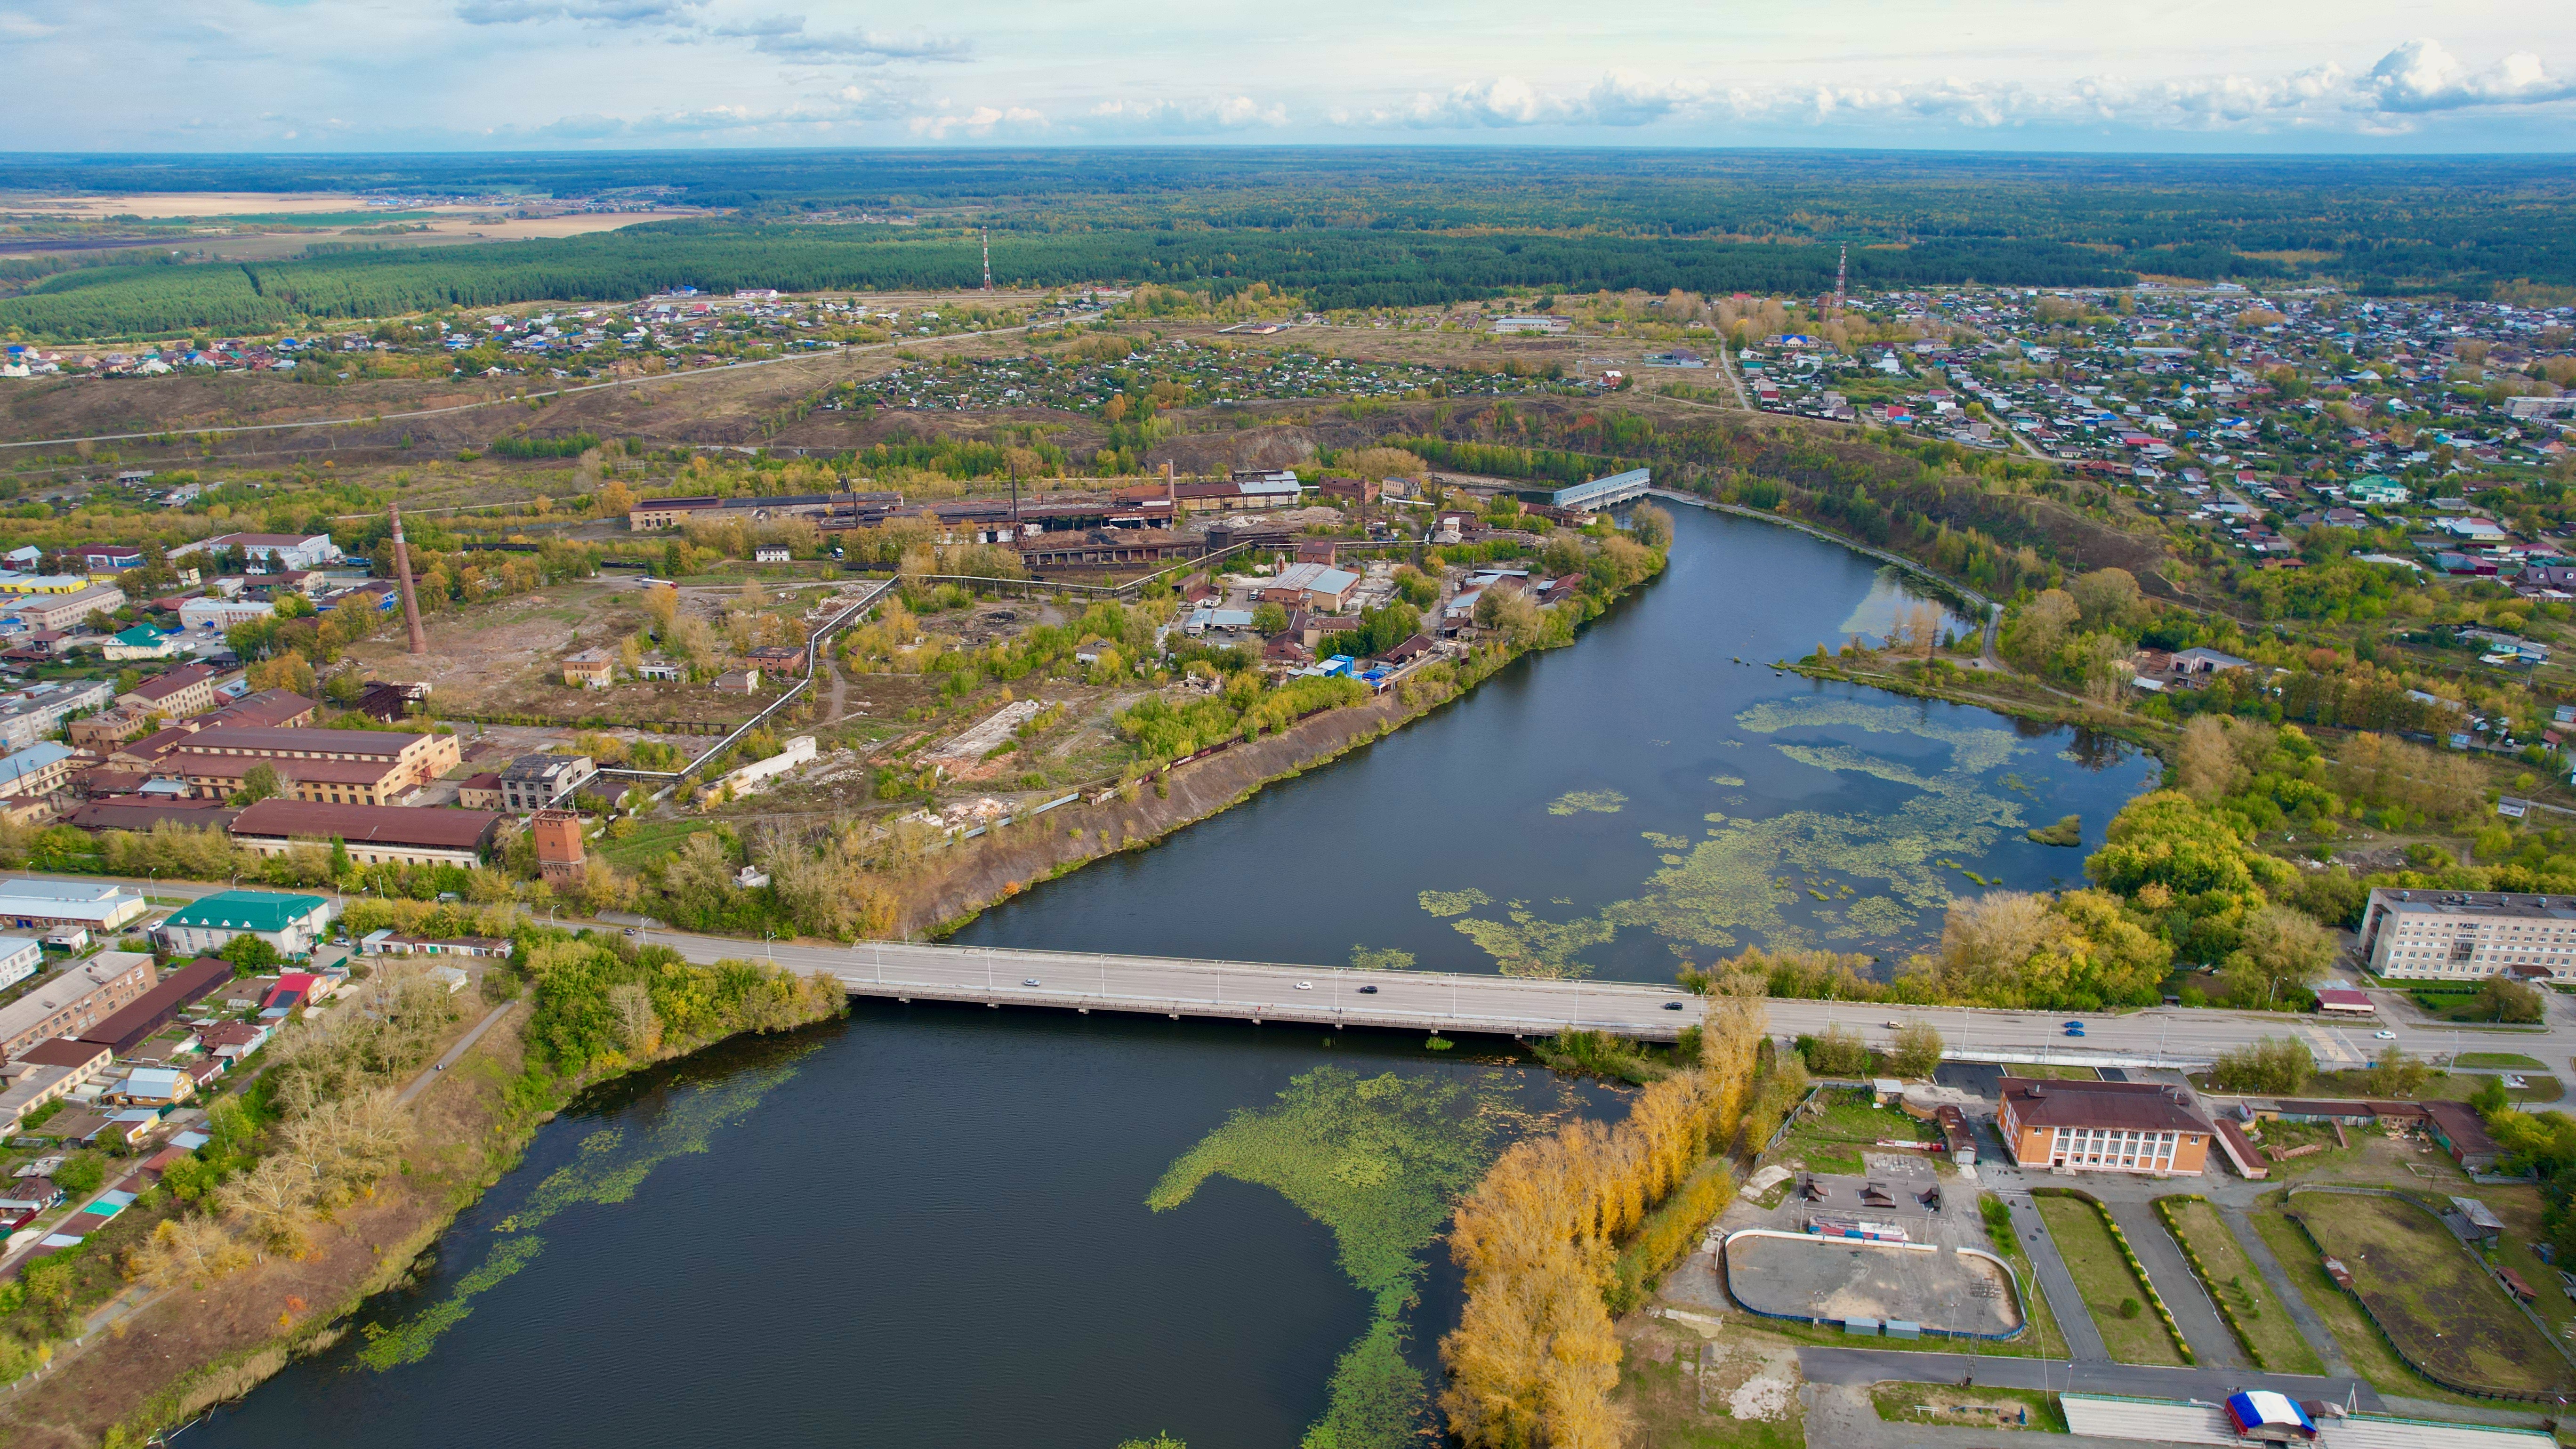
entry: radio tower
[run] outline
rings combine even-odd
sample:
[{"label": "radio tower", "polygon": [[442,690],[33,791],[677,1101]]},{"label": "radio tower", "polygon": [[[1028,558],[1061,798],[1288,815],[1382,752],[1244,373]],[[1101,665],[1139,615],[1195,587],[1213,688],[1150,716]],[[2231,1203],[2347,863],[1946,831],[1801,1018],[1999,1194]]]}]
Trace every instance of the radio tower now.
[{"label": "radio tower", "polygon": [[989,229],[982,231],[983,269],[983,281],[982,288],[987,294],[995,290],[990,266]]},{"label": "radio tower", "polygon": [[1848,262],[1848,242],[1841,245],[1836,284],[1828,316],[1838,318],[1843,310],[1846,297]]},{"label": "radio tower", "polygon": [[400,585],[400,594],[408,627],[408,650],[413,655],[425,654],[427,648],[425,635],[418,612],[407,547],[400,518],[398,502],[390,506],[394,560]]}]

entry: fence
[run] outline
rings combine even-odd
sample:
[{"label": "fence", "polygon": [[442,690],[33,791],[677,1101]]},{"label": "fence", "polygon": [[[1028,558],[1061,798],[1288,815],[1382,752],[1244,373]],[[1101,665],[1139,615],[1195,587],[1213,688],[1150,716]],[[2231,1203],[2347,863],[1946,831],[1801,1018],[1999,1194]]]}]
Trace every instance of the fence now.
[{"label": "fence", "polygon": [[873,605],[895,586],[895,579],[878,583],[818,628],[807,642],[805,674],[789,689],[748,720],[743,722],[708,749],[677,771],[644,771],[621,768],[600,770],[598,775],[647,783],[675,782],[725,751],[801,695],[810,690],[831,636]]},{"label": "fence", "polygon": [[[2431,1369],[2406,1350],[2357,1286],[2340,1285],[2403,1364],[2421,1377],[2445,1389],[2473,1397],[2519,1402],[2563,1403],[2566,1395],[2543,1392],[2518,1392],[2461,1383]],[[2321,1258],[2329,1256],[2301,1214],[2291,1208],[2301,1194],[2382,1197],[2399,1200],[2430,1214],[2434,1211],[2411,1194],[2387,1189],[2325,1185],[2291,1187],[2282,1196],[2283,1213]],[[2506,1294],[2539,1334],[2575,1366],[2564,1343],[2529,1306]],[[2481,1259],[2478,1265],[2481,1274],[2490,1271]]]},{"label": "fence", "polygon": [[[1934,1253],[1941,1251],[1937,1244],[1882,1242],[1853,1239],[1829,1239],[1771,1229],[1744,1229],[1728,1234],[1721,1242],[1715,1258],[1730,1300],[1748,1313],[1780,1321],[1820,1326],[1827,1323],[1842,1324],[1847,1320],[1778,1312],[1754,1306],[1737,1293],[1732,1280],[1732,1265],[1728,1249],[1740,1239],[1756,1238],[1849,1247]],[[2001,1268],[2013,1291],[2020,1324],[2008,1332],[1983,1332],[1942,1328],[1919,1323],[1915,1325],[1920,1336],[1975,1342],[2010,1342],[2029,1332],[2030,1320],[2025,1291],[2016,1274],[1994,1254],[1958,1247],[1956,1253],[1986,1259]]]}]

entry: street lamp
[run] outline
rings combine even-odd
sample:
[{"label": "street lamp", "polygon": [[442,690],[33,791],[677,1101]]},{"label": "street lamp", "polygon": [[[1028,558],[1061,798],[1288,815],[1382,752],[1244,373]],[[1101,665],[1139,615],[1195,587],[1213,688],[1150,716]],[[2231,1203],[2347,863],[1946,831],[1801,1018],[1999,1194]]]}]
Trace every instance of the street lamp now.
[{"label": "street lamp", "polygon": [[770,944],[775,938],[774,933],[764,930],[764,950],[770,964],[775,965],[774,951]]}]

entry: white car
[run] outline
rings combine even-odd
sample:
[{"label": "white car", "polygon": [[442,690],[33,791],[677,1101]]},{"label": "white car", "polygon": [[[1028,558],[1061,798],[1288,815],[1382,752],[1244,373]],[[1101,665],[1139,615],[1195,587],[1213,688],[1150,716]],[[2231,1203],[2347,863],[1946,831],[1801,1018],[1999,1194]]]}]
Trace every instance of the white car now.
[{"label": "white car", "polygon": [[2506,1074],[2502,1079],[2503,1083],[2508,1089],[2519,1090],[2524,1090],[2528,1088],[2528,1082],[2524,1077],[2512,1074]]},{"label": "white car", "polygon": [[2374,1033],[2374,1039],[2381,1040],[2395,1040],[2396,1034],[2390,1030],[2381,1030]]},{"label": "white car", "polygon": [[1304,991],[1313,989],[1311,981],[1300,981],[1295,983],[1294,989]]}]

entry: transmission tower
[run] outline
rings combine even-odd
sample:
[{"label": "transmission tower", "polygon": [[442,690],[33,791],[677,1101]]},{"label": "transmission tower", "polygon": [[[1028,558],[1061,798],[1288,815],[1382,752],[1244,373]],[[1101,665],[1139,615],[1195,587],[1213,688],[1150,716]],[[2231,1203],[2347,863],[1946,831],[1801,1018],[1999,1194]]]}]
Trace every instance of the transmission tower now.
[{"label": "transmission tower", "polygon": [[982,289],[988,293],[994,290],[993,280],[990,265],[989,229],[982,231],[983,263],[983,278]]},{"label": "transmission tower", "polygon": [[1829,317],[1839,318],[1843,311],[1847,293],[1848,242],[1841,245],[1836,283],[1829,311]]}]

